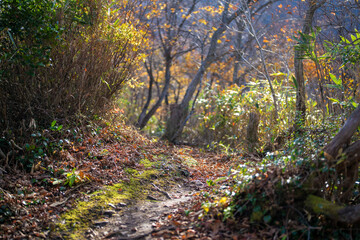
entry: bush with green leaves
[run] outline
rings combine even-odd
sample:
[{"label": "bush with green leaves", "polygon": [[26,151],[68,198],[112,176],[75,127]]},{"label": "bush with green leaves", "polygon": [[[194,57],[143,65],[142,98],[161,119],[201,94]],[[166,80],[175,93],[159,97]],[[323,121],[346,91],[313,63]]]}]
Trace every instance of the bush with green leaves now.
[{"label": "bush with green leaves", "polygon": [[65,138],[64,139],[65,135],[63,131],[63,125],[58,125],[56,121],[53,121],[49,129],[45,129],[41,132],[39,131],[31,134],[31,136],[27,139],[27,143],[24,144],[23,152],[17,156],[17,160],[21,163],[23,169],[30,171],[37,164],[45,161],[49,157],[62,150],[65,145],[70,143],[69,139]]},{"label": "bush with green leaves", "polygon": [[327,41],[325,46],[327,51],[334,60],[336,57],[340,57],[342,61],[342,67],[343,67],[348,64],[353,65],[357,65],[360,61],[360,35],[359,31],[355,29],[354,34],[349,34],[349,39],[343,36],[340,36],[340,40],[339,43],[334,43]]},{"label": "bush with green leaves", "polygon": [[[48,65],[50,60],[50,52],[55,40],[60,37],[62,31],[56,21],[55,17],[57,6],[54,2],[49,0],[39,1],[31,0],[27,1],[15,0],[5,0],[1,2],[0,13],[0,30],[1,62],[3,67],[0,72],[2,81],[6,81],[6,78],[10,77],[9,74],[14,72],[15,68],[19,71],[18,74],[21,74],[20,70],[24,70],[32,77],[35,73],[35,69]],[[10,68],[13,68],[11,72]]]},{"label": "bush with green leaves", "polygon": [[[341,63],[340,68],[335,72],[341,72],[341,71],[350,73],[353,72],[352,75],[358,75],[360,71],[359,65],[360,61],[360,34],[356,29],[354,34],[350,34],[348,39],[340,35],[340,40],[338,43],[334,43],[327,41],[325,45],[326,52],[327,53],[323,55],[328,58],[332,61],[336,61],[340,59]],[[347,112],[348,113],[354,110],[358,105],[359,98],[356,93],[357,91],[357,87],[359,83],[356,76],[349,79],[344,79],[345,74],[337,74],[338,76],[335,74],[329,73],[330,78],[333,84],[329,84],[326,86],[330,89],[334,89],[336,94],[331,98],[329,98],[334,104],[339,106],[343,112]]]}]

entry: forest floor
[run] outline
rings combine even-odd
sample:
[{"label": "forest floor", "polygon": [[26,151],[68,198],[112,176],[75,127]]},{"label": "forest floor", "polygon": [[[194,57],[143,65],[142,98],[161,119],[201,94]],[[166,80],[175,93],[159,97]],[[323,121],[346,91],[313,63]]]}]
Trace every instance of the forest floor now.
[{"label": "forest floor", "polygon": [[4,172],[0,178],[0,239],[7,239],[239,239],[220,221],[211,218],[201,222],[203,211],[200,197],[211,189],[207,183],[227,175],[232,167],[240,163],[237,157],[223,154],[217,154],[186,146],[172,146],[163,142],[145,137],[132,128],[123,126],[112,126],[101,129],[95,134],[82,137],[66,144],[55,155],[54,159],[46,159],[36,165],[31,173],[25,174],[21,171]]}]

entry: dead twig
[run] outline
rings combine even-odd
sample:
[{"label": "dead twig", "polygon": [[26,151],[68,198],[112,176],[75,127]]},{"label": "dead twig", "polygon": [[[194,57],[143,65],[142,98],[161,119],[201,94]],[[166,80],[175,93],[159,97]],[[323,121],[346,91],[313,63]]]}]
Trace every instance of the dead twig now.
[{"label": "dead twig", "polygon": [[23,151],[23,148],[22,148],[16,144],[13,140],[10,140],[11,146],[15,149],[20,150],[18,151]]},{"label": "dead twig", "polygon": [[57,202],[51,204],[50,207],[57,207],[62,205],[66,203],[71,197],[66,198],[65,200]]}]

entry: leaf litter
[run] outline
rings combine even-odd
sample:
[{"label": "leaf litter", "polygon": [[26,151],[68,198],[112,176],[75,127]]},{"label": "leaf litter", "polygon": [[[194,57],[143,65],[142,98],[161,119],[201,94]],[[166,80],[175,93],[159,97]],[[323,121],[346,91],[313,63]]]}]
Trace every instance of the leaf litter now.
[{"label": "leaf litter", "polygon": [[[128,239],[132,237],[163,238],[170,236],[181,239],[188,238],[196,238],[202,235],[190,227],[186,227],[189,221],[178,219],[180,212],[193,218],[194,222],[201,210],[198,203],[192,207],[191,213],[187,206],[200,198],[200,190],[208,188],[207,181],[217,179],[226,175],[232,162],[227,155],[217,154],[186,146],[172,146],[163,142],[145,137],[132,128],[125,126],[104,127],[97,135],[89,134],[80,142],[71,142],[64,146],[62,150],[54,154],[50,160],[32,173],[25,174],[21,171],[9,173],[4,173],[0,180],[0,219],[1,223],[0,234],[1,239],[20,239],[71,238],[75,236],[83,238],[101,238]],[[135,191],[127,203],[118,202],[116,206],[110,202],[102,210],[97,210],[91,221],[92,225],[81,235],[72,235],[68,232],[62,232],[59,223],[64,222],[63,215],[72,210],[82,201],[88,201],[92,193],[103,190],[107,186],[130,182],[134,178],[145,186],[149,182],[145,195]],[[141,173],[153,169],[157,171],[141,179]],[[147,219],[148,223],[144,225],[139,219]],[[68,231],[78,231],[75,225]],[[215,230],[221,229],[220,225]]]}]

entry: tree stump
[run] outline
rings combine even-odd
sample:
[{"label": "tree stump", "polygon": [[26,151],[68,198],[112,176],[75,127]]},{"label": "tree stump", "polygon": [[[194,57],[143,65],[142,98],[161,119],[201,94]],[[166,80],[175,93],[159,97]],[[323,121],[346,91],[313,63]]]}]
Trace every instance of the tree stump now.
[{"label": "tree stump", "polygon": [[258,136],[258,128],[260,120],[259,114],[255,112],[251,112],[249,118],[249,120],[247,128],[247,133],[246,140],[249,152],[254,152],[256,147],[258,146],[258,141],[259,143]]}]

